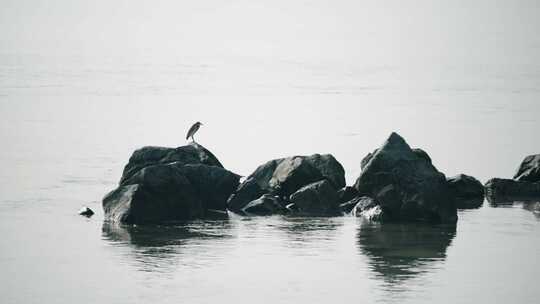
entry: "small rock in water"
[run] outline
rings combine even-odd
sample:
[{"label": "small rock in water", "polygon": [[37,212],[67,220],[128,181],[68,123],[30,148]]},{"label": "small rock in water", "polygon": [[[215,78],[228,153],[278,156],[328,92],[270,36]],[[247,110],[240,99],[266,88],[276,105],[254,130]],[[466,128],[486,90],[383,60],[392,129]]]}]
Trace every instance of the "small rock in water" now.
[{"label": "small rock in water", "polygon": [[91,209],[87,207],[84,207],[80,209],[78,213],[80,215],[88,217],[91,217],[94,213]]}]

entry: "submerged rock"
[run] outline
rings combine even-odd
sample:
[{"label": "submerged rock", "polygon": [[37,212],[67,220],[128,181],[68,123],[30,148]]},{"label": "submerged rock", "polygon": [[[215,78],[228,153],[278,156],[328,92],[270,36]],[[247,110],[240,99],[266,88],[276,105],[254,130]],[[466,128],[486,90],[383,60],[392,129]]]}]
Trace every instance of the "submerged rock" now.
[{"label": "submerged rock", "polygon": [[392,133],[385,143],[370,156],[368,161],[363,161],[364,167],[354,186],[360,195],[374,198],[385,220],[412,220],[442,222],[455,222],[457,218],[457,211],[444,174],[440,172],[432,165],[431,160],[423,150],[412,150],[403,138],[396,133]]},{"label": "submerged rock", "polygon": [[90,217],[94,215],[94,211],[89,208],[85,206],[86,207],[82,207],[78,212],[78,214],[83,216]]},{"label": "submerged rock", "polygon": [[294,205],[298,213],[305,215],[325,216],[338,215],[340,212],[337,192],[331,183],[326,180],[322,180],[303,187],[290,196],[290,200]]},{"label": "submerged rock", "polygon": [[518,200],[531,200],[536,198],[540,198],[540,183],[535,183],[523,181],[519,181],[508,179],[493,178],[488,181],[485,186],[486,196],[489,202],[493,204],[501,203]]},{"label": "submerged rock", "polygon": [[540,154],[535,155],[531,155],[526,157],[522,162],[518,169],[516,175],[515,173],[514,179],[518,181],[531,182],[540,182]]},{"label": "submerged rock", "polygon": [[484,187],[480,181],[473,177],[464,174],[460,174],[453,177],[447,178],[448,184],[455,197],[463,199],[478,198],[484,198]]},{"label": "submerged rock", "polygon": [[153,223],[159,223],[182,220],[204,218],[226,215],[226,200],[238,186],[240,176],[224,169],[214,156],[204,148],[196,143],[175,149],[148,147],[136,151],[130,159],[130,164],[127,165],[118,188],[107,194],[103,200],[103,206],[105,213],[105,218],[110,221],[130,224]]},{"label": "submerged rock", "polygon": [[242,212],[245,207],[251,202],[260,198],[263,194],[267,194],[280,197],[284,201],[288,201],[291,195],[301,188],[312,183],[325,180],[336,190],[345,186],[345,181],[344,170],[340,163],[332,156],[328,154],[326,155],[315,154],[310,156],[297,156],[272,160],[260,166],[249,176],[246,179],[230,197],[228,201],[228,209],[237,212]]}]

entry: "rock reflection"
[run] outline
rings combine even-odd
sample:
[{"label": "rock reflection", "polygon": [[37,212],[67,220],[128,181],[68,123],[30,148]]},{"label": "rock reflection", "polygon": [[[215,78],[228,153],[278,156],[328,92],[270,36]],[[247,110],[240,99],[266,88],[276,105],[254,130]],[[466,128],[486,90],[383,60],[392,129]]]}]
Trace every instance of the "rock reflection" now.
[{"label": "rock reflection", "polygon": [[219,250],[223,248],[225,242],[235,236],[234,226],[227,220],[213,220],[211,221],[193,221],[171,225],[133,226],[126,226],[105,222],[102,227],[103,239],[109,241],[111,245],[125,249],[120,252],[122,256],[128,255],[129,262],[133,262],[139,270],[151,272],[164,272],[173,271],[180,264],[196,267],[220,256]]},{"label": "rock reflection", "polygon": [[459,198],[455,200],[456,207],[461,210],[474,209],[478,209],[482,206],[484,201],[484,197],[479,197],[481,198],[473,198],[467,199]]},{"label": "rock reflection", "polygon": [[369,268],[374,272],[376,276],[383,279],[387,283],[394,285],[439,267],[446,257],[446,251],[456,234],[456,225],[432,225],[420,223],[388,223],[380,224],[363,222],[360,227],[357,234],[359,251],[368,257]]},{"label": "rock reflection", "polygon": [[536,218],[540,220],[540,198],[527,198],[525,199],[521,198],[517,199],[505,197],[506,198],[499,198],[495,199],[491,198],[488,200],[491,207],[496,208],[509,208],[520,207],[520,206],[524,209],[532,212]]},{"label": "rock reflection", "polygon": [[343,222],[341,218],[333,217],[315,217],[311,218],[303,217],[283,217],[278,228],[285,233],[291,247],[297,247],[294,245],[304,246],[308,243],[326,241],[332,240],[336,238],[337,229],[343,225]]}]

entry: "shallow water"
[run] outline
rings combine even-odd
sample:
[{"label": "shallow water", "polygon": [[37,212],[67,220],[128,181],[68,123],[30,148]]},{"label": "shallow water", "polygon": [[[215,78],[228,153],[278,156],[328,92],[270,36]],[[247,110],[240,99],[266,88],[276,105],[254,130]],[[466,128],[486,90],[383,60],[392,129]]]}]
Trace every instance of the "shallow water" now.
[{"label": "shallow water", "polygon": [[[402,134],[411,146],[427,150],[437,168],[449,176],[465,172],[485,182],[492,177],[511,177],[524,156],[540,152],[537,136],[540,125],[540,79],[538,7],[534,1],[497,2],[489,1],[420,1],[414,9],[396,1],[363,1],[330,5],[324,1],[260,4],[212,1],[203,4],[166,4],[149,8],[147,3],[132,2],[128,8],[116,2],[74,5],[75,1],[58,1],[50,7],[24,1],[9,2],[0,13],[0,133],[2,169],[0,173],[0,297],[2,303],[207,303],[214,301],[245,303],[320,303],[353,301],[367,303],[536,303],[540,293],[536,284],[540,271],[540,217],[520,203],[460,211],[457,226],[377,225],[355,218],[232,217],[221,221],[194,221],[171,227],[112,227],[104,224],[100,199],[117,184],[123,167],[133,150],[145,145],[177,146],[184,144],[185,131],[197,119],[205,123],[195,138],[214,153],[227,168],[245,176],[269,159],[298,154],[331,153],[345,166],[348,185],[360,174],[360,160],[383,142],[392,130]],[[90,220],[76,214],[83,204],[97,212]]]}]

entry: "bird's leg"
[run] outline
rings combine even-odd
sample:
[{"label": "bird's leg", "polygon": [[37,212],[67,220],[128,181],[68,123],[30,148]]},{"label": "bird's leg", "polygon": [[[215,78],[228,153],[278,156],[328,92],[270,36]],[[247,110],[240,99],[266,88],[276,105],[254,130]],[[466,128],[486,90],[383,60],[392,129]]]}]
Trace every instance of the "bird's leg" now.
[{"label": "bird's leg", "polygon": [[190,137],[192,138],[192,142],[195,143],[196,143],[195,139],[194,138],[194,134]]}]

